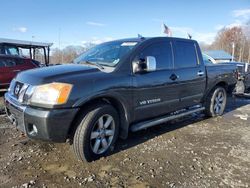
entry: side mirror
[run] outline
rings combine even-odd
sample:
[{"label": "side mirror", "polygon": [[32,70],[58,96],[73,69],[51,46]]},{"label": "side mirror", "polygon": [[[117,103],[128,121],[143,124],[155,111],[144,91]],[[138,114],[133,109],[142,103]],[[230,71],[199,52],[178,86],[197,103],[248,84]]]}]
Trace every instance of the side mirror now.
[{"label": "side mirror", "polygon": [[156,61],[155,57],[151,56],[147,56],[145,59],[141,59],[138,61],[133,62],[132,64],[133,68],[133,72],[136,73],[140,73],[151,72],[156,70]]},{"label": "side mirror", "polygon": [[146,59],[146,71],[149,72],[157,70],[156,69],[156,61],[155,57],[151,56],[147,56]]}]

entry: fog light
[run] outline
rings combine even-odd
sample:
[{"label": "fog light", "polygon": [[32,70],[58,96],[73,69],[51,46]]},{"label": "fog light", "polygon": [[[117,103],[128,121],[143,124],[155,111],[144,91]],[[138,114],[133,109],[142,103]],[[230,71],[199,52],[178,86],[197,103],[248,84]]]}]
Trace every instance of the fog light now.
[{"label": "fog light", "polygon": [[37,125],[31,124],[29,124],[28,127],[28,134],[32,136],[36,136],[38,134],[38,130],[36,126]]}]

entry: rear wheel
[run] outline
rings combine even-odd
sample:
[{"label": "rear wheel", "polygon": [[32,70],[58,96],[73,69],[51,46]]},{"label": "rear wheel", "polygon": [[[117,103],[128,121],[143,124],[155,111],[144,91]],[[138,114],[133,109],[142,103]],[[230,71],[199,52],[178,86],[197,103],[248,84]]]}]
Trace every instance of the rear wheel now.
[{"label": "rear wheel", "polygon": [[113,148],[118,135],[119,123],[119,118],[117,113],[115,109],[110,105],[106,104],[101,104],[103,105],[99,105],[89,112],[82,118],[80,118],[79,124],[74,136],[73,148],[78,159],[85,161],[92,161],[106,155]]},{"label": "rear wheel", "polygon": [[222,87],[218,86],[209,94],[205,103],[205,114],[208,116],[212,117],[219,116],[223,114],[226,106],[227,99],[227,95],[226,90]]}]

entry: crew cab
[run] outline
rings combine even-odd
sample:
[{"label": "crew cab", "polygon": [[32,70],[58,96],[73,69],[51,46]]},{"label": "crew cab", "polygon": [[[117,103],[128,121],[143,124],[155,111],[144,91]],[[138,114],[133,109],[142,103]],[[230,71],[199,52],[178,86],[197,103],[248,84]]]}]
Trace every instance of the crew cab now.
[{"label": "crew cab", "polygon": [[25,70],[32,69],[38,67],[35,63],[32,62],[33,60],[26,58],[18,56],[10,55],[1,55],[0,53],[0,89],[7,88],[9,85],[11,81],[17,74],[17,73]]},{"label": "crew cab", "polygon": [[198,43],[192,40],[168,37],[156,37],[152,38],[137,38],[117,40],[97,45],[74,60],[72,64],[54,66],[31,70],[20,73],[13,80],[8,91],[5,95],[6,112],[10,120],[31,139],[37,139],[55,142],[64,142],[68,140],[72,140],[74,151],[79,160],[88,161],[95,160],[105,155],[113,148],[118,137],[126,139],[130,131],[137,131],[193,113],[203,111],[209,116],[218,116],[223,114],[227,100],[227,92],[236,84],[235,71],[235,66],[225,65],[211,66],[205,67]]}]

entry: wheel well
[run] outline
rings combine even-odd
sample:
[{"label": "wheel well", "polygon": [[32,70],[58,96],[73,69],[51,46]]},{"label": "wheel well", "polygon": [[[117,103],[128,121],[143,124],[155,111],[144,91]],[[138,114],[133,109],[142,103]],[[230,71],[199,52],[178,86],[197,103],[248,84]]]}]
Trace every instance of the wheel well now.
[{"label": "wheel well", "polygon": [[220,82],[216,84],[214,88],[218,86],[219,86],[223,87],[227,92],[229,88],[227,83],[225,82]]},{"label": "wheel well", "polygon": [[225,88],[225,89],[227,93],[230,89],[227,83],[222,81],[223,82],[220,82],[215,85],[209,90],[207,92],[204,96],[202,100],[204,102],[205,102],[207,97],[208,97],[210,93],[214,91],[215,88],[219,86]]},{"label": "wheel well", "polygon": [[129,125],[128,121],[127,112],[125,108],[120,101],[114,98],[110,97],[99,97],[94,99],[93,99],[85,103],[81,106],[79,111],[76,115],[74,119],[68,132],[69,138],[72,139],[77,128],[79,122],[78,120],[80,116],[84,116],[90,109],[95,107],[96,105],[105,104],[109,104],[113,106],[116,110],[118,113],[120,121],[119,128],[119,136],[124,139],[126,139],[128,134],[128,129]]}]

